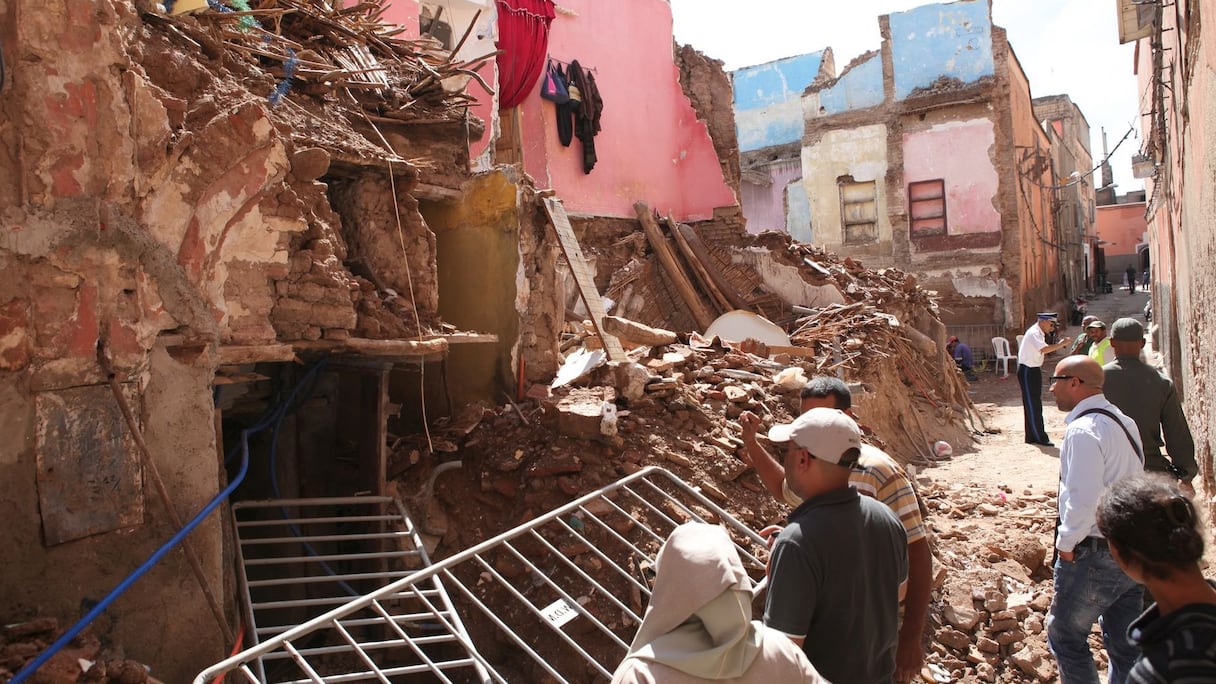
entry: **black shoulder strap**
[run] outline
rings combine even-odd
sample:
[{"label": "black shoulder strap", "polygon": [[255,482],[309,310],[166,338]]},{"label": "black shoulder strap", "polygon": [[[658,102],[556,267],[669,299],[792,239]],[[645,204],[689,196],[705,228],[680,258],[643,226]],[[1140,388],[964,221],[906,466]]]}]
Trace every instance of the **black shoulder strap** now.
[{"label": "black shoulder strap", "polygon": [[1079,414],[1078,418],[1093,414],[1101,414],[1110,418],[1123,431],[1137,455],[1143,466],[1145,459],[1140,447],[1136,442],[1124,424],[1114,414],[1107,410],[1102,408],[1093,408],[1085,411]]}]

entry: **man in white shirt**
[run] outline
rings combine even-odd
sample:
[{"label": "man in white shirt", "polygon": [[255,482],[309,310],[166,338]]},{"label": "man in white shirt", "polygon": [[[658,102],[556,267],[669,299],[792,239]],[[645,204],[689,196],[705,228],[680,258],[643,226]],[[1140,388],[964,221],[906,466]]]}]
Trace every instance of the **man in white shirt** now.
[{"label": "man in white shirt", "polygon": [[1054,344],[1047,344],[1046,334],[1057,326],[1056,313],[1038,313],[1036,323],[1029,327],[1024,335],[1018,350],[1018,376],[1024,413],[1026,443],[1050,447],[1054,445],[1047,434],[1042,413],[1042,366],[1046,355],[1070,345],[1072,340],[1065,339]]},{"label": "man in white shirt", "polygon": [[1096,524],[1098,502],[1105,491],[1117,481],[1143,471],[1142,449],[1137,424],[1103,396],[1104,371],[1093,358],[1069,355],[1058,364],[1050,387],[1059,409],[1067,412],[1067,425],[1061,445],[1056,547],[1058,555],[1054,568],[1054,597],[1047,621],[1048,643],[1058,662],[1061,681],[1068,684],[1097,683],[1097,672],[1087,638],[1098,618],[1110,663],[1109,683],[1123,684],[1139,652],[1127,637],[1129,624],[1140,614],[1142,588],[1119,568]]}]

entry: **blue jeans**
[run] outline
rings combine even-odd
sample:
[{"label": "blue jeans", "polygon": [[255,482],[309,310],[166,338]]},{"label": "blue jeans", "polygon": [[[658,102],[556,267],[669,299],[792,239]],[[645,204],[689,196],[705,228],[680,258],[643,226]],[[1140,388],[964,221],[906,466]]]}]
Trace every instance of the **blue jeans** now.
[{"label": "blue jeans", "polygon": [[1098,684],[1097,670],[1088,640],[1093,624],[1099,622],[1110,663],[1108,683],[1123,684],[1140,652],[1127,638],[1128,625],[1141,613],[1142,588],[1121,571],[1107,547],[1094,547],[1092,538],[1084,541],[1074,549],[1074,559],[1071,563],[1058,558],[1054,568],[1054,598],[1047,621],[1048,643],[1059,664],[1061,684]]}]

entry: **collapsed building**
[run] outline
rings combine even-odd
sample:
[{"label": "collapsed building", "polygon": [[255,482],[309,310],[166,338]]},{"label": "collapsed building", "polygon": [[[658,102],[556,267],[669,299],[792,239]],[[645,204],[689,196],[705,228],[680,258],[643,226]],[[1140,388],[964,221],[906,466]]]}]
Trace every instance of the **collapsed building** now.
[{"label": "collapsed building", "polygon": [[[445,13],[430,3],[338,7],[308,0],[275,0],[251,9],[216,4],[194,15],[172,6],[65,0],[49,4],[9,3],[0,12],[4,72],[0,93],[0,264],[0,420],[11,445],[1,463],[7,524],[0,539],[20,557],[0,572],[6,622],[47,614],[67,623],[85,614],[103,644],[118,645],[166,681],[184,681],[225,656],[251,618],[250,587],[274,585],[274,628],[244,637],[248,646],[311,617],[292,611],[309,591],[250,569],[289,554],[299,566],[319,552],[255,531],[321,500],[405,496],[427,521],[419,546],[440,559],[650,462],[662,462],[753,525],[781,515],[734,459],[733,417],[745,408],[764,409],[770,421],[789,416],[791,378],[837,372],[860,384],[859,402],[873,438],[908,463],[928,463],[935,439],[965,446],[978,425],[961,379],[944,349],[946,330],[932,295],[898,268],[878,270],[775,235],[749,237],[735,199],[740,175],[728,83],[718,64],[687,48],[672,51],[670,6],[659,0],[633,0],[608,10],[592,0],[458,3]],[[547,55],[564,69],[581,60],[604,98],[602,132],[566,137],[563,109],[536,93]],[[720,313],[757,313],[793,334],[767,353],[749,353],[727,338],[700,337]],[[609,365],[553,390],[553,381],[578,347],[601,351]],[[675,339],[638,341],[605,319],[605,304],[622,321],[674,331]],[[605,402],[625,409],[620,440],[599,432]],[[373,591],[386,577],[378,563],[343,595]],[[329,529],[342,559],[375,551]],[[626,55],[586,36],[607,30],[632,42]],[[248,545],[269,554],[250,563]]]},{"label": "collapsed building", "polygon": [[952,332],[977,351],[991,349],[990,339],[1022,331],[1034,312],[1067,307],[1065,302],[1085,291],[1084,275],[1095,187],[1088,181],[1088,125],[1073,104],[1055,107],[1045,99],[1040,113],[1031,99],[1029,82],[1003,29],[992,22],[990,0],[965,0],[930,4],[878,17],[882,45],[854,59],[837,73],[831,48],[734,71],[734,96],[743,161],[742,198],[749,231],[775,230],[863,259],[874,266],[894,266],[914,274],[938,294],[944,321]]}]

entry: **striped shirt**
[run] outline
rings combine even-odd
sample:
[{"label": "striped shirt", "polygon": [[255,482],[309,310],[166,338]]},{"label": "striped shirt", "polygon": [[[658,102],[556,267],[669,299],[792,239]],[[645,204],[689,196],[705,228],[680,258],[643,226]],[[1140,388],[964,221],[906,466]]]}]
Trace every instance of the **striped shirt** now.
[{"label": "striped shirt", "polygon": [[1133,622],[1129,629],[1129,637],[1143,652],[1129,674],[1128,683],[1135,684],[1209,684],[1216,681],[1216,604],[1191,604],[1162,617],[1155,605]]},{"label": "striped shirt", "polygon": [[[851,471],[849,481],[860,493],[871,497],[886,505],[900,520],[905,529],[908,544],[924,539],[926,531],[916,494],[906,473],[896,461],[879,449],[863,443],[858,464]],[[783,480],[783,496],[787,504],[797,507],[803,501],[789,489]]]}]

